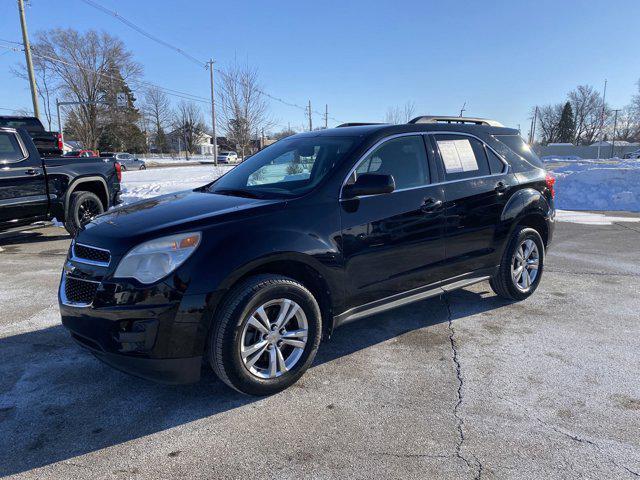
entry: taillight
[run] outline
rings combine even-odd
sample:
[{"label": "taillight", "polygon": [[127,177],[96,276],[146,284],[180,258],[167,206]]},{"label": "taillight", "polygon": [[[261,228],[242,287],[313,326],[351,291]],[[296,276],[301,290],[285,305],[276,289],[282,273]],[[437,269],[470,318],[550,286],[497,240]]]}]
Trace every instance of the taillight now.
[{"label": "taillight", "polygon": [[554,176],[550,173],[547,173],[545,179],[546,185],[550,192],[553,199],[555,196],[555,191],[554,187],[556,180]]},{"label": "taillight", "polygon": [[121,166],[118,162],[114,162],[115,170],[117,175],[118,181],[119,182],[121,182],[122,178],[122,171]]},{"label": "taillight", "polygon": [[59,133],[57,135],[57,145],[59,150],[63,151],[63,140],[62,135],[63,134]]}]

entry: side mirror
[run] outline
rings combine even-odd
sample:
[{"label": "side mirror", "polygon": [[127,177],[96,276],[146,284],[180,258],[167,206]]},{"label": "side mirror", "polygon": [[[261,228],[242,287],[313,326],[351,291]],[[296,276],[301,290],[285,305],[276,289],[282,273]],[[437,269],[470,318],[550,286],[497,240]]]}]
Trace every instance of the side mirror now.
[{"label": "side mirror", "polygon": [[361,196],[381,194],[392,193],[395,189],[395,181],[392,175],[366,173],[358,176],[356,182],[350,185],[346,185],[343,189],[343,198],[351,198]]}]

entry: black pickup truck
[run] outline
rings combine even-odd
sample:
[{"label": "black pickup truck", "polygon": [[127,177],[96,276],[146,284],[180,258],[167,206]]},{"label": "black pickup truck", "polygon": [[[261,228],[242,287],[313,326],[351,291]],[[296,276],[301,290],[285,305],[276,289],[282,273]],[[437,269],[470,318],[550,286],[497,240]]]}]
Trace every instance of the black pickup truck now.
[{"label": "black pickup truck", "polygon": [[0,127],[0,231],[54,218],[63,223],[68,232],[74,235],[95,216],[120,202],[120,190],[121,172],[119,164],[109,159],[87,158],[47,157],[40,154],[27,129]]},{"label": "black pickup truck", "polygon": [[17,128],[24,128],[32,139],[39,153],[44,157],[55,156],[61,156],[63,153],[63,144],[62,135],[58,132],[50,131],[46,131],[40,120],[36,117],[18,116],[0,116],[0,127]]}]

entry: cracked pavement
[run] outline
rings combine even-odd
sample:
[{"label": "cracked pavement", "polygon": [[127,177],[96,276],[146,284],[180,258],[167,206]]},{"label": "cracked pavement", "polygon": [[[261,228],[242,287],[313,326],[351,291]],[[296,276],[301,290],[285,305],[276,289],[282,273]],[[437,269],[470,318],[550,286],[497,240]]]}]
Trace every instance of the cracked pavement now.
[{"label": "cracked pavement", "polygon": [[55,291],[69,240],[61,229],[46,228],[11,237],[0,236],[0,404],[0,475],[18,478],[296,478],[416,478],[473,479],[638,478],[640,474],[640,271],[640,232],[622,223],[606,226],[559,223],[541,285],[535,295],[522,303],[510,303],[495,297],[486,283],[388,312],[342,327],[320,350],[315,366],[291,389],[269,398],[245,397],[229,390],[210,373],[194,386],[164,386],[133,378],[103,365],[73,343],[59,323]]}]

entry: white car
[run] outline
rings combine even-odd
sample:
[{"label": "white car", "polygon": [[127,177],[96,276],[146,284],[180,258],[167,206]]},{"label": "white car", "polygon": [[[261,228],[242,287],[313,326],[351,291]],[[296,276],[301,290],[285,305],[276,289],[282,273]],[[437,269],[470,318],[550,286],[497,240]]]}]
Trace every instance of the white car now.
[{"label": "white car", "polygon": [[239,160],[237,153],[235,152],[229,151],[231,152],[220,152],[218,155],[217,159],[218,163],[229,164],[233,163],[237,163]]},{"label": "white car", "polygon": [[640,157],[640,150],[635,151],[630,153],[627,153],[623,155],[623,159],[639,159]]}]

